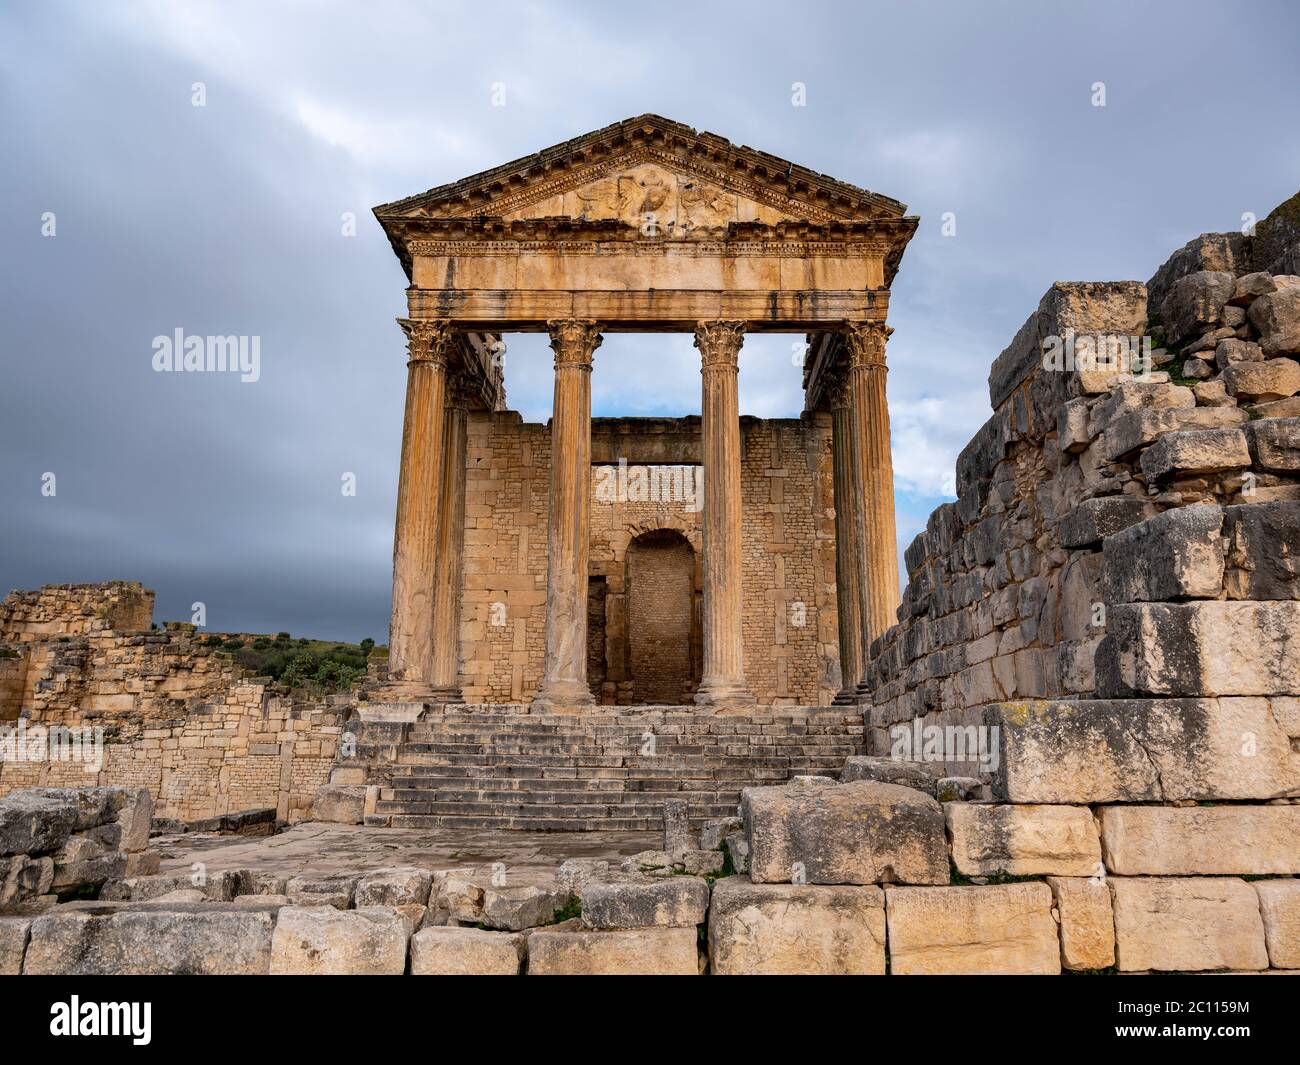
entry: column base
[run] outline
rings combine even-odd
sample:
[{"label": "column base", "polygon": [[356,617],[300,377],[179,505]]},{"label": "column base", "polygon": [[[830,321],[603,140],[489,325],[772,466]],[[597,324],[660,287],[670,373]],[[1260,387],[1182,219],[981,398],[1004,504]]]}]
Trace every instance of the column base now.
[{"label": "column base", "polygon": [[596,704],[595,697],[588,685],[583,682],[570,680],[561,680],[548,683],[544,682],[531,703],[531,711],[537,713],[560,713],[580,711]]},{"label": "column base", "polygon": [[732,710],[743,712],[752,709],[756,704],[756,699],[742,684],[708,683],[701,686],[694,697],[695,705],[712,708],[716,712],[724,712]]}]

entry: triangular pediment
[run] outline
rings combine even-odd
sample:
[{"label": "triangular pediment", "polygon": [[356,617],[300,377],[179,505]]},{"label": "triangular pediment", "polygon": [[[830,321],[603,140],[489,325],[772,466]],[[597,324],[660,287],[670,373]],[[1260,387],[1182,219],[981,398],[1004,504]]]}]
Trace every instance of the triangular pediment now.
[{"label": "triangular pediment", "polygon": [[656,225],[681,233],[716,229],[733,222],[826,224],[903,218],[907,207],[899,202],[786,161],[651,114],[607,127],[524,158],[407,199],[375,208],[380,221],[465,218],[493,218],[508,221],[562,217],[585,222],[614,220],[641,227],[651,215]]}]

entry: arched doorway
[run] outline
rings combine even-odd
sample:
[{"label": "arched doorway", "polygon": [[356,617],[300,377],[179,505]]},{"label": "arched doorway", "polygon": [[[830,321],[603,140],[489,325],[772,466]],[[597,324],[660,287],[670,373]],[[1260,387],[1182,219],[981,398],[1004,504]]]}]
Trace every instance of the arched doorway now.
[{"label": "arched doorway", "polygon": [[659,529],[637,535],[628,546],[626,558],[628,671],[632,686],[632,699],[635,704],[688,704],[699,683],[699,632],[695,551],[685,536],[675,530]]}]

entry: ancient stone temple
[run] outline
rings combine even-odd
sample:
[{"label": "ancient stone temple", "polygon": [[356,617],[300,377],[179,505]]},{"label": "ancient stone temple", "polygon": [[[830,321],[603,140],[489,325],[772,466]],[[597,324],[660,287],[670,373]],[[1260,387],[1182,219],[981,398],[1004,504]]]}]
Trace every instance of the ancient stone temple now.
[{"label": "ancient stone temple", "polygon": [[[411,720],[433,705],[528,703],[536,713],[573,712],[597,703],[695,705],[701,714],[858,702],[869,642],[892,624],[899,597],[885,377],[889,288],[916,223],[902,203],[649,114],[374,210],[407,274],[408,377],[394,552],[393,597],[387,686],[371,700]],[[592,419],[590,377],[604,333],[690,332],[701,357],[701,416],[680,419]],[[736,393],[744,338],[759,331],[807,338],[801,373],[807,404],[799,420],[742,418]],[[528,425],[506,408],[499,362],[503,333],[543,331],[554,350],[554,407],[549,425]]]}]

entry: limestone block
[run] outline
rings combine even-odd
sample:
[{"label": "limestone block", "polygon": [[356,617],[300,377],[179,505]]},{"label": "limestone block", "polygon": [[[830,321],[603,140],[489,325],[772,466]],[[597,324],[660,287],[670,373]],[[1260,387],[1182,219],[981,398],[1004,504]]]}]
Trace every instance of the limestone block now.
[{"label": "limestone block", "polygon": [[1234,275],[1249,265],[1250,247],[1246,238],[1239,232],[1201,234],[1173,253],[1147,283],[1149,303],[1153,310],[1159,310],[1172,284],[1181,278],[1198,271],[1223,271]]},{"label": "limestone block", "polygon": [[1294,418],[1300,416],[1300,396],[1293,396],[1288,398],[1255,405],[1255,409],[1260,418],[1265,419]]},{"label": "limestone block", "polygon": [[1107,869],[1117,875],[1140,875],[1289,874],[1300,873],[1300,805],[1229,805],[1210,807],[1113,806],[1100,808],[1103,851]]},{"label": "limestone block", "polygon": [[1258,970],[1268,967],[1264,928],[1255,889],[1243,880],[1224,878],[1132,878],[1112,877],[1107,880],[1112,896],[1116,935],[1117,967],[1122,971],[1198,971],[1214,969]]},{"label": "limestone block", "polygon": [[29,938],[32,919],[24,917],[0,917],[0,976],[21,975],[24,955]]},{"label": "limestone block", "polygon": [[62,907],[33,921],[24,964],[25,975],[264,975],[270,970],[272,919],[268,913],[221,911],[136,911],[99,913],[83,910],[67,912]]},{"label": "limestone block", "polygon": [[355,907],[424,905],[428,903],[432,881],[432,872],[414,867],[401,867],[375,871],[364,876],[358,881],[355,893]]},{"label": "limestone block", "polygon": [[684,871],[688,876],[704,876],[720,873],[725,866],[725,856],[721,851],[686,850],[682,852]]},{"label": "limestone block", "polygon": [[411,922],[388,907],[373,907],[351,911],[339,911],[329,907],[286,906],[279,911],[271,946],[271,974],[318,975],[402,975],[406,967],[407,945],[412,933]]},{"label": "limestone block", "polygon": [[530,975],[699,975],[697,930],[692,927],[642,929],[615,931],[541,931],[533,933],[528,939],[528,971]]},{"label": "limestone block", "polygon": [[1108,461],[1116,461],[1172,432],[1233,428],[1244,425],[1249,420],[1247,412],[1234,406],[1204,406],[1155,410],[1139,410],[1119,418],[1106,428],[1101,445],[1102,456]]},{"label": "limestone block", "polygon": [[840,780],[844,783],[860,780],[876,781],[915,789],[934,796],[938,775],[933,767],[925,763],[901,760],[889,757],[853,755],[846,758]]},{"label": "limestone block", "polygon": [[716,882],[709,910],[708,942],[712,975],[870,975],[885,973],[885,927],[884,892],[873,886],[839,886],[757,885],[738,875]]},{"label": "limestone block", "polygon": [[54,860],[48,856],[32,856],[19,854],[0,858],[0,912],[8,912],[27,908],[52,891],[54,877]]},{"label": "limestone block", "polygon": [[1112,605],[1107,612],[1108,634],[1101,643],[1096,659],[1098,693],[1104,695],[1277,695],[1300,694],[1300,601],[1201,601],[1181,603],[1136,603]]},{"label": "limestone block", "polygon": [[914,789],[871,781],[836,784],[809,779],[805,782],[781,786],[749,788],[742,791],[741,806],[749,844],[750,878],[756,883],[864,884],[883,882],[930,884],[948,883],[949,875],[942,809],[934,799]]},{"label": "limestone block", "polygon": [[1264,353],[1269,356],[1300,353],[1300,287],[1288,286],[1273,292],[1260,295],[1249,307],[1248,315],[1251,322],[1259,332]]},{"label": "limestone block", "polygon": [[968,876],[1002,873],[1019,876],[1053,874],[1063,876],[1096,876],[1101,869],[1101,853],[1096,825],[1089,809],[1083,806],[999,805],[954,802],[943,805],[951,844],[952,858],[959,872]]},{"label": "limestone block", "polygon": [[1222,311],[1235,290],[1235,276],[1230,272],[1202,270],[1182,277],[1171,284],[1160,306],[1160,317],[1170,344],[1177,344],[1186,339],[1197,335],[1218,322]]},{"label": "limestone block", "polygon": [[[1142,454],[1139,465],[1149,482],[1157,482],[1168,477],[1200,475],[1247,467],[1251,462],[1245,434],[1240,429],[1203,429],[1169,433],[1161,437]],[[1227,408],[1198,408],[1198,410],[1216,411]]]},{"label": "limestone block", "polygon": [[1081,501],[1062,518],[1059,528],[1060,544],[1068,549],[1093,545],[1155,514],[1155,507],[1147,501],[1127,496],[1103,496]]},{"label": "limestone block", "polygon": [[415,933],[410,942],[410,970],[412,975],[452,976],[457,975],[518,975],[526,952],[526,937],[522,934],[456,927],[426,927]]},{"label": "limestone block", "polygon": [[1052,892],[1045,883],[1018,883],[1003,885],[947,887],[888,887],[886,897],[891,973],[898,975],[956,974],[963,975],[1022,974],[1059,974],[1061,962],[1056,921],[1052,916]]},{"label": "limestone block", "polygon": [[[576,893],[579,887],[589,879],[609,874],[610,863],[608,859],[586,858],[574,858],[563,861],[557,871],[557,879],[560,885],[572,892]],[[709,831],[707,822],[701,835]],[[732,819],[739,825],[739,818]]]},{"label": "limestone block", "polygon": [[364,820],[366,788],[362,786],[336,785],[320,786],[315,795],[312,810],[312,819],[318,821],[343,824],[361,824]]},{"label": "limestone block", "polygon": [[1300,969],[1300,879],[1255,881],[1253,885],[1258,897],[1270,964],[1277,969]]},{"label": "limestone block", "polygon": [[1292,473],[1300,470],[1300,417],[1274,418],[1270,417],[1249,423],[1246,428],[1250,449],[1256,466],[1267,472]]},{"label": "limestone block", "polygon": [[1057,415],[1057,444],[1063,452],[1078,453],[1086,450],[1095,435],[1090,429],[1089,401],[1086,396],[1064,403]]},{"label": "limestone block", "polygon": [[1103,546],[1105,594],[1107,603],[1122,603],[1194,597],[1216,598],[1223,589],[1224,553],[1220,532],[1223,521],[1223,510],[1215,504],[1198,504],[1167,510],[1108,537]]},{"label": "limestone block", "polygon": [[[1229,366],[1224,370],[1223,377],[1227,392],[1241,403],[1277,401],[1294,395],[1300,391],[1300,364],[1289,358],[1272,358],[1259,362],[1241,362]],[[1300,290],[1292,290],[1299,298]]]},{"label": "limestone block", "polygon": [[723,841],[729,833],[743,828],[743,823],[739,816],[706,820],[701,829],[700,844],[702,850],[718,850],[724,846]]},{"label": "limestone block", "polygon": [[596,929],[628,929],[654,927],[693,927],[703,921],[709,905],[710,892],[707,882],[697,876],[678,876],[657,879],[632,873],[600,880],[589,880],[579,889],[583,926]]},{"label": "limestone block", "polygon": [[1235,401],[1227,395],[1226,389],[1222,380],[1216,379],[1201,381],[1193,386],[1193,391],[1198,405],[1210,407],[1226,407],[1235,406]]},{"label": "limestone block", "polygon": [[78,808],[73,802],[65,798],[56,798],[23,790],[17,790],[0,799],[0,855],[41,854],[52,852],[60,848],[75,829],[78,822]]},{"label": "limestone block", "polygon": [[1247,307],[1258,297],[1277,291],[1278,287],[1272,275],[1266,271],[1257,271],[1239,277],[1236,282],[1231,303],[1240,306]]},{"label": "limestone block", "polygon": [[1300,789],[1300,754],[1292,750],[1288,735],[1264,698],[1185,699],[1069,700],[1000,704],[985,709],[986,726],[998,728],[998,764],[993,774],[994,795],[1008,802],[1058,804],[1268,799]]},{"label": "limestone block", "polygon": [[483,897],[482,920],[489,928],[513,931],[554,923],[556,913],[569,905],[572,900],[572,892],[565,888],[548,888],[532,885],[508,887],[485,887]]},{"label": "limestone block", "polygon": [[344,911],[353,905],[359,876],[352,874],[331,874],[327,875],[303,875],[290,878],[285,890],[296,906],[328,906]]},{"label": "limestone block", "polygon": [[435,873],[436,897],[431,903],[431,908],[445,911],[449,919],[470,923],[479,923],[482,918],[484,890],[468,876],[456,871]]},{"label": "limestone block", "polygon": [[1273,501],[1225,508],[1223,533],[1226,557],[1225,583],[1229,597],[1235,599],[1300,599],[1300,501]]},{"label": "limestone block", "polygon": [[1052,892],[1056,904],[1060,928],[1062,966],[1072,971],[1106,969],[1113,965],[1115,960],[1114,925],[1110,892],[1104,879],[1095,877],[1084,878],[1048,876],[1046,881]]},{"label": "limestone block", "polygon": [[1238,363],[1263,361],[1264,355],[1259,344],[1234,338],[1229,338],[1219,342],[1215,350],[1215,364],[1220,371]]},{"label": "limestone block", "polygon": [[734,870],[741,874],[748,874],[750,866],[750,855],[749,842],[747,836],[744,832],[732,832],[725,837],[724,842]]}]

